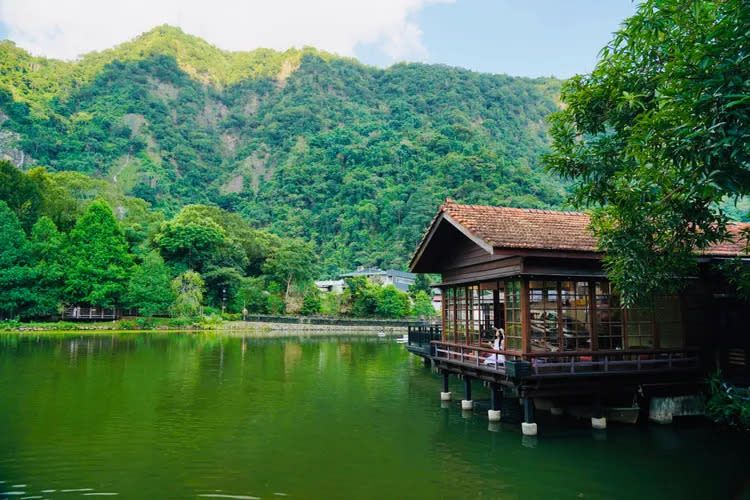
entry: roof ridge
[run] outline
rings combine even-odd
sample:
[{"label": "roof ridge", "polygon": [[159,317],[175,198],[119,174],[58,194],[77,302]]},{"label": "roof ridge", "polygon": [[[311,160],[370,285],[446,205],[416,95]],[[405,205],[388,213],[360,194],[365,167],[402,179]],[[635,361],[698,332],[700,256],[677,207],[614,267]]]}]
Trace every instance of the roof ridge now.
[{"label": "roof ridge", "polygon": [[453,208],[486,209],[498,211],[507,211],[555,215],[588,216],[585,212],[566,210],[542,209],[535,208],[513,207],[486,205],[464,204],[455,203],[451,198],[446,198],[446,200],[440,208],[441,210],[445,210],[449,208]]}]

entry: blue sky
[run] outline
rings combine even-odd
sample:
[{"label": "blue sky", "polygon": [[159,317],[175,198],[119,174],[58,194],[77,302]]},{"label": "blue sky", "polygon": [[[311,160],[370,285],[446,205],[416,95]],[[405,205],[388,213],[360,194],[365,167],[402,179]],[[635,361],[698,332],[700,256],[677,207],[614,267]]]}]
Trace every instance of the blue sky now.
[{"label": "blue sky", "polygon": [[[635,13],[636,5],[629,0],[465,0],[450,4],[441,4],[429,6],[414,16],[415,22],[424,31],[422,40],[428,54],[424,61],[462,67],[483,72],[504,73],[516,76],[553,76],[566,78],[578,73],[587,73],[593,69],[600,49],[609,42],[622,21]],[[364,62],[381,66],[391,61],[374,45],[356,47],[355,55]]]},{"label": "blue sky", "polygon": [[262,46],[282,50],[292,46],[311,46],[359,59],[364,63],[383,67],[400,61],[418,61],[464,67],[477,71],[534,77],[547,76],[568,77],[593,70],[599,50],[608,42],[623,20],[634,13],[636,4],[629,0],[317,0],[214,0],[209,5],[202,0],[131,0],[127,3],[111,0],[77,0],[78,7],[72,10],[67,2],[56,0],[0,0],[0,38],[9,38],[36,55],[71,59],[82,53],[104,49],[132,38],[159,24],[179,25],[184,31],[199,36],[224,49],[249,50]]}]

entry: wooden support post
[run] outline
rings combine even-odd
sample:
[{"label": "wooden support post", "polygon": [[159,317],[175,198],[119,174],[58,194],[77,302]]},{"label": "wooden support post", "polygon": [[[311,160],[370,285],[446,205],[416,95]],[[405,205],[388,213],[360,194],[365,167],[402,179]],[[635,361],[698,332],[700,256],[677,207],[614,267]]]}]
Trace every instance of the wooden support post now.
[{"label": "wooden support post", "polygon": [[524,422],[529,423],[535,423],[535,409],[533,399],[534,398],[526,397],[523,400],[524,418]]}]

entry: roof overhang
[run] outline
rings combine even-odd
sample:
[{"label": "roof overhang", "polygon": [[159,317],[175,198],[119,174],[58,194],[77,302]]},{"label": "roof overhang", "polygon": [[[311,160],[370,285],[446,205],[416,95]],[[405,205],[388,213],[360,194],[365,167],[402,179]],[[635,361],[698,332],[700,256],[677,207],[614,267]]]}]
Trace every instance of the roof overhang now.
[{"label": "roof overhang", "polygon": [[485,251],[490,255],[494,255],[494,249],[491,244],[474,234],[448,214],[442,211],[433,219],[425,235],[419,244],[412,258],[409,263],[409,269],[413,272],[421,272],[415,270],[424,256],[426,250],[433,241],[437,233],[447,224],[452,228],[456,230]]}]

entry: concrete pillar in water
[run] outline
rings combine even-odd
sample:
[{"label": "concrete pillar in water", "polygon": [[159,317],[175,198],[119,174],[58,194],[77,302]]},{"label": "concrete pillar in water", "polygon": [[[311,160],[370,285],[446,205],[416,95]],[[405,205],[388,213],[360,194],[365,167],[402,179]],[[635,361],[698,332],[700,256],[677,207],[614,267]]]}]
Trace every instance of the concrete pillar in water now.
[{"label": "concrete pillar in water", "polygon": [[462,410],[470,410],[473,408],[473,404],[471,392],[471,378],[467,376],[464,376],[465,399],[461,401]]},{"label": "concrete pillar in water", "polygon": [[449,376],[448,372],[444,371],[442,372],[443,380],[443,390],[441,393],[441,401],[451,401],[452,395],[449,389]]},{"label": "concrete pillar in water", "polygon": [[490,400],[491,406],[488,412],[488,420],[491,422],[501,421],[501,409],[502,392],[496,384],[490,384]]},{"label": "concrete pillar in water", "polygon": [[596,395],[593,402],[591,424],[593,429],[606,429],[607,425],[606,419],[603,415],[601,407],[601,399],[600,395]]},{"label": "concrete pillar in water", "polygon": [[649,405],[649,419],[657,423],[666,424],[672,423],[674,416],[692,416],[705,414],[705,402],[702,395],[682,395],[684,396],[660,397],[651,397]]},{"label": "concrete pillar in water", "polygon": [[535,423],[534,408],[534,403],[532,398],[526,397],[523,399],[524,415],[524,420],[521,425],[523,435],[528,436],[533,436],[537,435],[537,424]]}]

